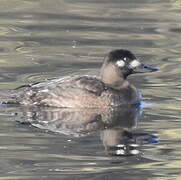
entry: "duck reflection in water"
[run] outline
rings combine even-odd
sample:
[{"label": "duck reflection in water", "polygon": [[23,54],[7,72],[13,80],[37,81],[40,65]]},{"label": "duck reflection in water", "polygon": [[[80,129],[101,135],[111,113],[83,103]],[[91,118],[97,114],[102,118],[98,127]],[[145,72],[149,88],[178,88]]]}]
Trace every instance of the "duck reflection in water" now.
[{"label": "duck reflection in water", "polygon": [[[158,139],[157,137],[147,133],[136,133],[137,122],[139,117],[141,113],[141,106],[137,105],[131,105],[122,107],[99,109],[95,108],[89,109],[58,108],[42,107],[22,107],[21,112],[23,113],[21,116],[21,124],[30,124],[41,129],[50,130],[48,131],[64,134],[71,136],[78,137],[85,136],[95,132],[100,131],[100,135],[104,146],[107,153],[111,155],[135,155],[139,153],[139,149],[140,145],[150,143],[157,143]],[[20,119],[18,116],[18,121]]]}]

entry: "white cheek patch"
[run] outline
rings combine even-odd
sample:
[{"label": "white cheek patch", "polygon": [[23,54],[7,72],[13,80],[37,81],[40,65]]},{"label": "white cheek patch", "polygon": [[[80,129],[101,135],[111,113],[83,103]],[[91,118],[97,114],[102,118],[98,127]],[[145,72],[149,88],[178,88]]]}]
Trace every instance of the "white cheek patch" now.
[{"label": "white cheek patch", "polygon": [[116,63],[117,66],[120,67],[124,67],[125,66],[125,62],[122,60],[118,60]]},{"label": "white cheek patch", "polygon": [[142,64],[137,60],[133,60],[130,64],[131,67],[134,68],[140,66]]}]

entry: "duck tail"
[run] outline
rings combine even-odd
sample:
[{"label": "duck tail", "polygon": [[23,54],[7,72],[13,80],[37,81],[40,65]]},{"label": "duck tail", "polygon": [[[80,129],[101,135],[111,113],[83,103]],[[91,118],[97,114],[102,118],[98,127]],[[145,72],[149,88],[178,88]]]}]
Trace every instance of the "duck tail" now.
[{"label": "duck tail", "polygon": [[17,104],[15,97],[13,94],[14,94],[13,90],[0,90],[0,106],[4,106],[12,104]]}]

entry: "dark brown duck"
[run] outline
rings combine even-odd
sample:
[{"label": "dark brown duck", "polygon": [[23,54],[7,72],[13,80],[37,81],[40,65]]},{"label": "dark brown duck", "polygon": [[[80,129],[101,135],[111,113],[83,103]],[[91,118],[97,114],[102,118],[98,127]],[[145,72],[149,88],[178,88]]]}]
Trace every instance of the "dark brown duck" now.
[{"label": "dark brown duck", "polygon": [[84,76],[71,76],[63,78],[58,78],[28,85],[22,86],[13,91],[12,96],[14,103],[25,105],[62,107],[81,108],[98,108],[110,106],[114,107],[126,104],[136,104],[140,102],[141,98],[139,91],[132,85],[126,80],[129,75],[136,73],[140,73],[157,71],[159,69],[153,67],[142,64],[131,52],[127,50],[120,49],[112,51],[105,57],[100,73],[100,77]]}]

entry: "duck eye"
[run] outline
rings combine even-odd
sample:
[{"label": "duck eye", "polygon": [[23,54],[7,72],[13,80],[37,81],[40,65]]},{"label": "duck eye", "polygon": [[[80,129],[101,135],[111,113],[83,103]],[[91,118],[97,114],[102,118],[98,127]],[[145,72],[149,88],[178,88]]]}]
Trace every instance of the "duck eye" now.
[{"label": "duck eye", "polygon": [[125,65],[125,64],[124,60],[118,60],[116,63],[117,66],[120,67],[124,67]]}]

